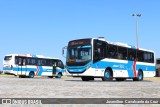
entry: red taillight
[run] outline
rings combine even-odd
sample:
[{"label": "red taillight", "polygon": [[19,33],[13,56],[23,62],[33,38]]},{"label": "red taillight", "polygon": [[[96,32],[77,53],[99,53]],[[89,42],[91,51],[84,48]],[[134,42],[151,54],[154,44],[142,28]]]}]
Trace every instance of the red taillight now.
[{"label": "red taillight", "polygon": [[11,64],[11,69],[12,71],[13,67]]}]

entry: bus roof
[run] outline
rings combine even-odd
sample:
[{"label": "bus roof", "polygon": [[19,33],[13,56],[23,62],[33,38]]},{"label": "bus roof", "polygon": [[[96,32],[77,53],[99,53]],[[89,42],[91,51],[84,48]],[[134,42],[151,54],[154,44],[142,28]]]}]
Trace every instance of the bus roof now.
[{"label": "bus roof", "polygon": [[59,58],[55,58],[41,55],[33,54],[8,54],[4,56],[18,56],[29,57],[33,57],[42,58],[55,59],[59,60]]},{"label": "bus roof", "polygon": [[[101,39],[100,37],[100,39],[98,38],[99,41],[100,40],[104,41],[110,44],[120,46],[128,48],[137,49],[137,47],[132,45],[126,44],[128,43],[115,42],[106,41],[105,39]],[[154,52],[153,50],[150,50],[142,48],[138,48],[138,50],[147,51],[155,53]],[[98,39],[96,38],[95,38],[92,39]]]},{"label": "bus roof", "polygon": [[[126,44],[128,43],[115,42],[106,41],[105,38],[101,37],[99,38],[84,38],[72,40],[71,41],[79,40],[90,39],[97,39],[103,41],[104,41],[110,44],[124,47],[133,49],[137,49],[137,47],[132,45]],[[150,50],[142,48],[138,48],[138,50],[146,51],[151,52],[155,53],[154,52],[153,50]]]}]

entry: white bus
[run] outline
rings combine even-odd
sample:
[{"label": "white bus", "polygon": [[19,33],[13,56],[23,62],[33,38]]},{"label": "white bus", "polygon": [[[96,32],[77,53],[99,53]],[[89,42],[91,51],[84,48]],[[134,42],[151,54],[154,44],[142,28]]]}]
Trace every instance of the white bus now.
[{"label": "white bus", "polygon": [[5,55],[3,62],[3,72],[6,74],[12,74],[17,76],[22,77],[28,76],[30,78],[34,78],[34,76],[47,76],[51,78],[55,76],[55,77],[60,78],[61,78],[61,76],[65,74],[65,69],[62,61],[59,59],[48,57],[43,56],[41,55],[23,54],[7,54],[9,55]]},{"label": "white bus", "polygon": [[160,58],[157,58],[156,61],[156,76],[159,77],[160,77]]},{"label": "white bus", "polygon": [[[66,64],[67,75],[69,76],[76,77],[81,77],[83,81],[95,80],[93,79],[96,78],[102,78],[103,81],[111,80],[114,78],[118,81],[122,81],[128,78],[133,80],[135,81],[139,81],[143,80],[143,77],[154,77],[155,75],[155,56],[154,51],[149,50],[145,49],[139,48],[138,49],[134,46],[122,43],[115,43],[107,41],[101,38],[89,38],[85,39],[80,39],[69,41],[68,46],[64,48],[67,49]],[[63,49],[63,53],[64,55],[64,51]]]}]

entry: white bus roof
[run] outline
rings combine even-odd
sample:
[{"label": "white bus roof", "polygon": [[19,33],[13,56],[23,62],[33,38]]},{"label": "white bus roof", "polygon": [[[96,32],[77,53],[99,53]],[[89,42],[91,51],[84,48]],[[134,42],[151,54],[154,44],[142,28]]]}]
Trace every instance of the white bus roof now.
[{"label": "white bus roof", "polygon": [[[99,38],[101,39],[97,38],[93,38],[93,39],[97,39],[103,41],[104,41],[110,44],[124,47],[130,48],[137,49],[137,48],[136,46],[130,45],[126,43],[117,42],[113,42],[107,41],[103,38],[104,39]],[[139,50],[147,51],[155,53],[154,52],[153,50],[150,50],[142,48],[138,48]]]},{"label": "white bus roof", "polygon": [[43,58],[54,59],[58,59],[60,58],[55,58],[41,55],[33,54],[8,54],[4,56],[19,56],[30,57],[34,57],[35,56],[39,58]]}]

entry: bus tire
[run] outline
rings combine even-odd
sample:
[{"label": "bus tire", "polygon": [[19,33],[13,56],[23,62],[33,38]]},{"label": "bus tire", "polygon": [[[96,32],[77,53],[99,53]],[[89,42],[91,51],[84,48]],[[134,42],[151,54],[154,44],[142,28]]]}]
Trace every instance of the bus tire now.
[{"label": "bus tire", "polygon": [[102,81],[109,81],[113,80],[113,76],[111,70],[107,69],[104,74],[104,78],[103,76]]},{"label": "bus tire", "polygon": [[133,81],[142,81],[143,79],[143,73],[140,69],[138,72],[138,74],[136,78],[133,78]]},{"label": "bus tire", "polygon": [[33,71],[32,70],[29,74],[29,78],[34,78],[35,75]]},{"label": "bus tire", "polygon": [[116,81],[125,81],[127,79],[125,78],[116,78]]},{"label": "bus tire", "polygon": [[59,72],[57,76],[55,77],[57,78],[61,78],[62,77],[62,73]]}]

